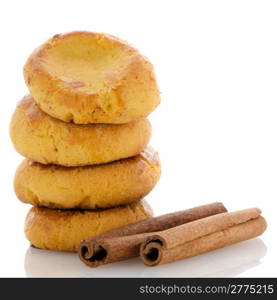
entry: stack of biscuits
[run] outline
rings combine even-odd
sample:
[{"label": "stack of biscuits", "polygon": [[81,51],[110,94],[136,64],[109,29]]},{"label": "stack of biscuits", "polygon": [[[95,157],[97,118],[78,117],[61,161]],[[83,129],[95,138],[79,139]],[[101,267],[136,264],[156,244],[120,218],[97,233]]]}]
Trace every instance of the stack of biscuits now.
[{"label": "stack of biscuits", "polygon": [[26,158],[17,169],[14,182],[15,192],[20,201],[33,205],[25,220],[25,235],[32,245],[38,248],[63,251],[76,251],[81,240],[151,216],[151,210],[143,198],[153,189],[160,176],[160,165],[158,154],[151,148],[147,146],[151,136],[151,123],[145,118],[161,102],[152,64],[134,48],[126,42],[110,35],[88,32],[72,32],[54,36],[39,47],[30,55],[24,67],[24,77],[30,93],[19,102],[11,120],[10,133],[15,149]]}]

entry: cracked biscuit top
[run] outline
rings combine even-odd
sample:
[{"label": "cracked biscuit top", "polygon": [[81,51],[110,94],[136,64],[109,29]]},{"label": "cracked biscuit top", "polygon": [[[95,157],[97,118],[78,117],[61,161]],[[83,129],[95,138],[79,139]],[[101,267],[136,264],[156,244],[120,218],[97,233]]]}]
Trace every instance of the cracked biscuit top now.
[{"label": "cracked biscuit top", "polygon": [[134,48],[126,42],[108,34],[88,32],[72,32],[70,33],[56,35],[37,48],[29,57],[24,67],[24,73],[25,81],[31,93],[41,109],[50,115],[67,122],[71,121],[78,124],[99,123],[126,123],[147,116],[160,103],[160,96],[152,64]]}]

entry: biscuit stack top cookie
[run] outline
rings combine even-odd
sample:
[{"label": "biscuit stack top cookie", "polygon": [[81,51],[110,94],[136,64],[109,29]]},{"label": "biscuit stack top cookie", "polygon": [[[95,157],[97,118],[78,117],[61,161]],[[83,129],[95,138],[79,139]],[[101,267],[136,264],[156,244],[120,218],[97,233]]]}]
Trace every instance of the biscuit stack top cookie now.
[{"label": "biscuit stack top cookie", "polygon": [[42,110],[51,116],[67,122],[72,121],[76,124],[100,123],[119,124],[135,121],[142,117],[146,117],[160,103],[160,96],[155,77],[152,64],[134,48],[127,43],[111,35],[86,32],[73,32],[68,34],[56,35],[34,51],[24,66],[24,77],[31,94]]},{"label": "biscuit stack top cookie", "polygon": [[[26,220],[25,232],[31,243],[40,248],[58,250],[75,251],[80,240],[147,217],[151,214],[144,203],[138,201],[151,191],[160,177],[160,165],[158,154],[151,148],[147,146],[151,136],[151,124],[145,117],[159,104],[160,98],[152,64],[134,48],[124,41],[110,35],[87,32],[74,32],[54,36],[39,47],[30,55],[24,67],[24,77],[31,94],[24,97],[17,106],[10,125],[10,133],[15,149],[26,158],[19,167],[16,173],[14,182],[16,195],[21,201],[37,206],[31,210]],[[91,211],[91,209],[105,208],[106,210]],[[124,207],[112,208],[119,205]],[[94,220],[91,224],[88,220]]]}]

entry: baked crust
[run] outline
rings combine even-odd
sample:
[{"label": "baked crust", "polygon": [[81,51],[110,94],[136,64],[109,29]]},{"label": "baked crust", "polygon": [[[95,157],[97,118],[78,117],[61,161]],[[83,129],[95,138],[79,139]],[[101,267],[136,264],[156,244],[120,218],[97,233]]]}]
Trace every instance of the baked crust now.
[{"label": "baked crust", "polygon": [[62,251],[77,251],[80,241],[82,240],[131,223],[142,220],[152,215],[151,209],[149,209],[149,205],[143,200],[128,205],[102,210],[91,211],[87,210],[81,211],[59,210],[37,207],[32,207],[27,216],[25,222],[25,234],[28,240],[36,247],[43,249]]},{"label": "baked crust", "polygon": [[125,124],[96,124],[78,125],[71,123],[66,123],[52,117],[45,113],[39,108],[30,95],[22,99],[17,106],[12,118],[10,126],[10,135],[13,143],[16,150],[25,157],[44,164],[54,164],[66,166],[81,166],[105,163],[137,155],[147,146],[151,136],[151,124],[147,119],[143,118],[133,122]]},{"label": "baked crust", "polygon": [[14,186],[17,197],[23,202],[34,205],[45,206],[51,208],[74,209],[87,209],[106,208],[129,203],[142,198],[150,192],[154,187],[159,179],[161,171],[160,163],[158,155],[152,148],[146,148],[141,154],[134,157],[117,161],[112,163],[83,167],[65,167],[53,165],[45,165],[25,159],[18,168],[15,175]]},{"label": "baked crust", "polygon": [[24,77],[31,94],[42,110],[52,116],[67,122],[72,121],[77,124],[100,123],[125,123],[137,120],[142,117],[146,117],[160,103],[160,96],[152,64],[134,48],[126,42],[108,34],[79,31],[56,35],[37,48],[28,59],[24,67]]}]

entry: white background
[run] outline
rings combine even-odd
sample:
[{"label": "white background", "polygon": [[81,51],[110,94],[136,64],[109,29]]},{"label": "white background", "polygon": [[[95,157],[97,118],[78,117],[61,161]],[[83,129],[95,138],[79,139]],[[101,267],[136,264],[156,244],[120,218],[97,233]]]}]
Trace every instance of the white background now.
[{"label": "white background", "polygon": [[[0,197],[1,201],[0,216],[0,276],[87,276],[91,277],[112,276],[276,276],[277,187],[277,38],[277,1],[173,1],[103,1],[26,1],[2,1],[0,12],[1,47],[0,64],[1,97],[0,122]],[[17,102],[27,91],[22,74],[23,64],[32,50],[52,35],[72,30],[85,30],[111,33],[129,41],[154,63],[162,95],[162,103],[150,117],[153,125],[153,137],[151,143],[159,152],[162,161],[163,173],[160,181],[153,192],[147,196],[156,215],[221,200],[230,211],[256,206],[261,208],[268,223],[268,229],[263,237],[175,263],[148,269],[137,259],[93,269],[83,266],[76,255],[31,249],[24,237],[23,229],[24,219],[29,207],[18,201],[14,195],[12,183],[15,170],[22,158],[13,150],[8,133],[9,120]]]}]

